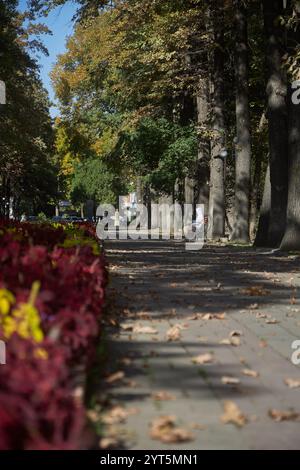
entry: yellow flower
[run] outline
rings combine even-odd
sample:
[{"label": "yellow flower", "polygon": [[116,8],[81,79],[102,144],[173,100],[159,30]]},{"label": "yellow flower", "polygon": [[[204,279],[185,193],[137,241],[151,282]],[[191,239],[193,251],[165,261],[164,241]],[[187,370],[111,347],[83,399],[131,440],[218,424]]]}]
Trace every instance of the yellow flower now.
[{"label": "yellow flower", "polygon": [[4,322],[3,325],[4,336],[7,338],[8,338],[16,331],[17,327],[17,323],[15,319],[10,317],[6,317]]},{"label": "yellow flower", "polygon": [[4,290],[0,291],[0,305],[1,313],[5,315],[1,323],[2,323],[5,337],[8,338],[15,332],[25,339],[33,338],[38,343],[44,339],[44,335],[40,323],[41,323],[39,313],[37,309],[34,305],[40,288],[40,282],[38,281],[33,283],[29,298],[27,303],[22,303],[18,305],[12,310],[10,315],[8,315],[12,303],[15,303],[15,297],[8,291]]},{"label": "yellow flower", "polygon": [[0,313],[3,315],[7,315],[9,312],[12,304],[13,305],[15,302],[15,298],[13,294],[9,291],[6,289],[0,289]]}]

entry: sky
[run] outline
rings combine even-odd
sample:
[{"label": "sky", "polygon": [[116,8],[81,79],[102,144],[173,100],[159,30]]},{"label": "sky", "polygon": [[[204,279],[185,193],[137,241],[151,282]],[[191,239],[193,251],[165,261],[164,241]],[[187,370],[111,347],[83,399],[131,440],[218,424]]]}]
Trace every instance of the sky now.
[{"label": "sky", "polygon": [[[52,32],[53,36],[47,35],[43,35],[43,43],[47,48],[49,53],[49,57],[40,54],[39,61],[41,68],[41,78],[46,89],[48,90],[51,101],[55,103],[55,99],[54,92],[51,85],[51,81],[49,75],[56,60],[57,55],[63,53],[65,50],[65,46],[67,37],[72,34],[73,27],[72,18],[76,10],[76,6],[71,2],[67,2],[66,4],[52,11],[47,18],[41,18],[41,22],[45,23]],[[19,8],[23,11],[26,7],[27,0],[19,0]],[[55,104],[51,109],[51,113],[52,117],[57,116],[59,112]]]}]

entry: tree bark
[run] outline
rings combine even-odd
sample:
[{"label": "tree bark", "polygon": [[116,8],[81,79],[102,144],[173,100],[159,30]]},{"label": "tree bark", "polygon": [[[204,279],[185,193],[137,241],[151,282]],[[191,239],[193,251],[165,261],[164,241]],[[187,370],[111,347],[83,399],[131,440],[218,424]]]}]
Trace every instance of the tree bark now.
[{"label": "tree bark", "polygon": [[[280,249],[285,250],[300,250],[300,202],[299,193],[300,171],[300,106],[299,99],[295,99],[299,94],[297,90],[299,90],[299,84],[295,83],[294,87],[290,84],[288,92],[288,157],[289,161],[288,182],[287,224],[284,236],[281,244]],[[289,33],[289,41],[293,51],[295,44],[299,44],[300,38],[300,27],[295,31]],[[295,3],[294,7],[298,15],[300,14],[300,6]],[[295,91],[297,95],[293,96]]]},{"label": "tree bark", "polygon": [[279,17],[283,12],[283,4],[282,0],[263,0],[265,30],[267,43],[267,49],[266,53],[268,73],[267,88],[267,93],[268,107],[267,114],[269,129],[270,174],[271,186],[271,203],[269,227],[267,245],[274,247],[279,246],[285,230],[286,220],[287,196],[288,169],[287,146],[288,141],[287,126],[287,105],[286,101],[287,87],[285,73],[282,66],[282,59],[284,52],[283,42],[284,38],[282,29],[279,24]]},{"label": "tree bark", "polygon": [[143,188],[142,180],[141,176],[137,176],[136,181],[136,188],[137,204],[143,204],[144,201]]},{"label": "tree bark", "polygon": [[231,240],[241,243],[249,243],[249,222],[250,200],[251,172],[251,152],[250,129],[249,101],[248,90],[248,43],[247,20],[247,10],[243,3],[239,0],[235,0],[235,5],[236,13],[235,17],[236,27],[236,52],[235,65],[236,87],[236,126],[237,134],[235,172],[235,221]]},{"label": "tree bark", "polygon": [[224,159],[221,155],[225,142],[224,107],[223,89],[224,71],[224,49],[223,2],[219,0],[214,1],[214,18],[212,19],[214,32],[215,47],[213,61],[213,70],[212,74],[213,94],[212,104],[213,118],[213,123],[212,128],[213,134],[211,146],[210,187],[209,206],[209,215],[208,238],[213,239],[219,239],[225,235],[225,195],[224,172]]},{"label": "tree bark", "polygon": [[260,157],[256,156],[255,163],[254,174],[252,180],[251,196],[250,209],[250,221],[249,225],[250,231],[250,240],[254,240],[256,232],[257,220],[259,207],[258,205],[259,195],[261,183],[262,165],[262,161]]},{"label": "tree bark", "polygon": [[208,127],[208,116],[209,94],[209,83],[208,78],[203,78],[199,80],[197,96],[197,112],[198,134],[198,152],[197,171],[196,180],[195,203],[204,205],[204,212],[206,216],[208,215],[209,193],[209,184],[210,170],[209,166],[210,156],[210,144],[206,135]]},{"label": "tree bark", "polygon": [[260,247],[267,246],[268,237],[269,229],[270,216],[271,206],[271,194],[270,171],[270,165],[268,165],[266,173],[262,203],[260,209],[260,216],[255,240],[254,245]]},{"label": "tree bark", "polygon": [[194,179],[187,176],[186,176],[184,180],[185,201],[185,204],[190,204],[194,205],[194,189],[195,181]]}]

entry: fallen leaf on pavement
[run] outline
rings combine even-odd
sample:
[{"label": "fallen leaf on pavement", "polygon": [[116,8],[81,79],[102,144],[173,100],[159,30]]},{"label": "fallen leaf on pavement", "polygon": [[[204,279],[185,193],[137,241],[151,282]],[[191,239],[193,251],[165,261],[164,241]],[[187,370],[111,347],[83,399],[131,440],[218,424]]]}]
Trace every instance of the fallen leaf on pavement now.
[{"label": "fallen leaf on pavement", "polygon": [[121,406],[115,406],[110,410],[102,417],[102,421],[106,424],[115,424],[124,422],[128,417],[128,416],[133,415],[138,413],[140,411],[136,408],[131,408],[127,409]]},{"label": "fallen leaf on pavement", "polygon": [[136,324],[133,329],[133,333],[140,334],[158,334],[158,330],[150,326],[143,326],[139,324]]},{"label": "fallen leaf on pavement", "polygon": [[267,319],[265,323],[268,324],[276,324],[280,322],[276,319],[272,318],[271,319]]},{"label": "fallen leaf on pavement", "polygon": [[299,388],[300,386],[300,379],[286,378],[284,381],[286,385],[290,388]]},{"label": "fallen leaf on pavement", "polygon": [[221,422],[225,424],[230,423],[234,424],[238,427],[242,427],[246,424],[247,420],[246,416],[244,415],[238,406],[234,402],[230,400],[226,400],[224,403],[224,413],[221,417]]},{"label": "fallen leaf on pavement", "polygon": [[235,336],[234,336],[230,338],[230,344],[233,346],[240,346],[241,342],[240,338]]},{"label": "fallen leaf on pavement", "polygon": [[99,444],[100,449],[104,449],[103,450],[107,449],[111,449],[120,447],[120,443],[117,438],[111,437],[105,437],[100,439]]},{"label": "fallen leaf on pavement", "polygon": [[205,364],[214,362],[214,356],[210,353],[203,353],[205,354],[197,355],[199,356],[193,358],[192,361],[195,364]]},{"label": "fallen leaf on pavement", "polygon": [[194,314],[186,318],[187,321],[191,321],[196,320],[203,319],[203,314],[199,313],[195,313],[197,314]]},{"label": "fallen leaf on pavement", "polygon": [[176,399],[175,395],[174,395],[167,391],[160,391],[152,393],[152,397],[153,399],[159,401],[165,401],[174,400]]},{"label": "fallen leaf on pavement", "polygon": [[225,312],[223,313],[219,313],[213,314],[211,313],[203,314],[201,318],[203,320],[211,320],[215,319],[220,320],[225,320],[226,318],[226,314]]},{"label": "fallen leaf on pavement", "polygon": [[155,419],[151,422],[150,433],[151,438],[166,443],[171,443],[188,442],[194,440],[194,437],[192,433],[184,428],[176,427],[176,416],[162,416]]},{"label": "fallen leaf on pavement", "polygon": [[234,377],[224,376],[221,378],[221,382],[224,384],[229,385],[236,385],[240,384],[240,379]]},{"label": "fallen leaf on pavement", "polygon": [[229,338],[225,338],[221,340],[220,339],[219,344],[230,345],[231,345],[231,340]]},{"label": "fallen leaf on pavement", "polygon": [[186,328],[185,326],[180,324],[177,324],[173,326],[167,331],[166,336],[167,341],[178,341],[181,337],[181,330]]},{"label": "fallen leaf on pavement", "polygon": [[259,305],[256,303],[252,304],[247,307],[249,310],[254,310],[258,309]]},{"label": "fallen leaf on pavement", "polygon": [[110,384],[114,383],[121,380],[125,377],[125,375],[123,371],[119,371],[112,374],[106,378],[106,382]]},{"label": "fallen leaf on pavement", "polygon": [[241,343],[240,338],[235,336],[230,338],[225,338],[220,341],[219,340],[219,344],[230,345],[235,346],[239,346]]},{"label": "fallen leaf on pavement", "polygon": [[243,369],[242,372],[244,375],[255,378],[259,377],[259,373],[257,371],[249,369]]},{"label": "fallen leaf on pavement", "polygon": [[243,334],[243,332],[239,330],[234,330],[232,331],[231,331],[229,336],[232,337],[238,336],[242,336]]},{"label": "fallen leaf on pavement", "polygon": [[241,291],[240,291],[243,295],[254,296],[265,296],[271,293],[270,291],[260,286],[253,286],[245,289],[241,289]]},{"label": "fallen leaf on pavement", "polygon": [[133,331],[135,325],[133,324],[128,324],[124,323],[120,325],[121,329],[125,331]]},{"label": "fallen leaf on pavement", "polygon": [[275,421],[277,422],[288,421],[294,421],[299,419],[300,418],[300,414],[292,410],[285,411],[281,411],[276,409],[270,409],[268,413],[271,418]]},{"label": "fallen leaf on pavement", "polygon": [[262,319],[267,318],[267,315],[263,313],[257,313],[256,316],[257,319]]}]

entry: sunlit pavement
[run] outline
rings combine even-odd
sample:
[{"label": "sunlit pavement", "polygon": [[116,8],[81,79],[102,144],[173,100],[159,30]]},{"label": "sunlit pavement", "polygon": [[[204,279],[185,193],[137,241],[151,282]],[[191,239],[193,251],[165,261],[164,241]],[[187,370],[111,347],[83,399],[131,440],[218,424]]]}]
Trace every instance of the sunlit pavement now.
[{"label": "sunlit pavement", "polygon": [[[211,246],[199,251],[185,251],[183,242],[147,241],[107,241],[105,245],[111,268],[110,303],[120,316],[121,328],[112,330],[109,347],[110,373],[124,371],[124,378],[113,382],[107,390],[112,402],[126,408],[130,414],[117,429],[126,449],[296,449],[300,447],[300,422],[292,411],[300,412],[299,388],[300,368],[291,362],[293,340],[300,339],[300,308],[297,290],[300,284],[299,257],[282,254],[263,254],[250,248]],[[176,426],[188,432],[188,442],[165,443],[150,436],[151,422],[159,416],[176,416]],[[173,341],[166,338],[172,326],[179,324],[179,339]],[[227,400],[236,407],[241,416],[224,409]],[[169,394],[155,395],[162,391]]]}]

